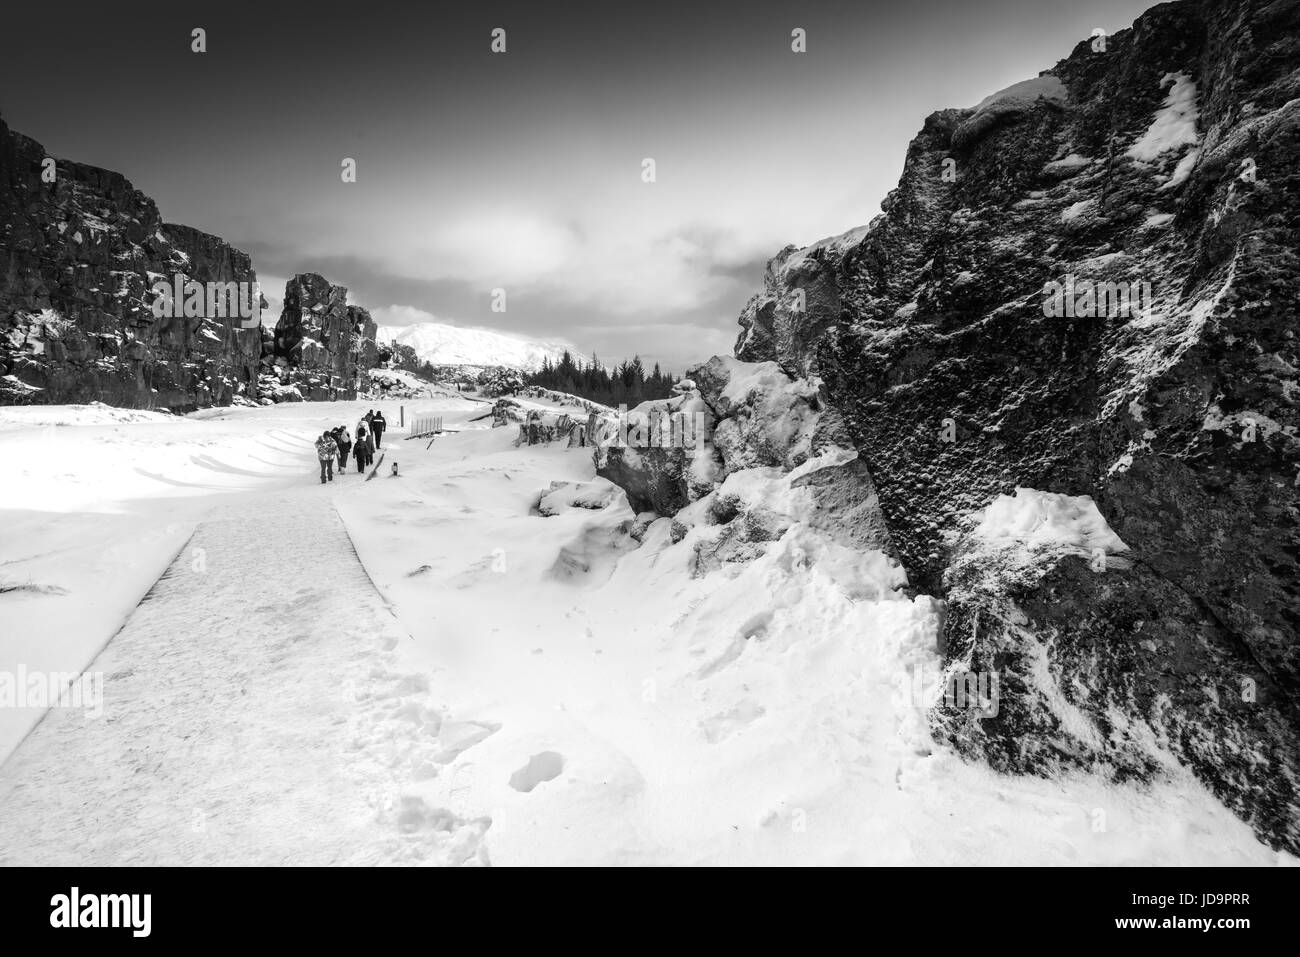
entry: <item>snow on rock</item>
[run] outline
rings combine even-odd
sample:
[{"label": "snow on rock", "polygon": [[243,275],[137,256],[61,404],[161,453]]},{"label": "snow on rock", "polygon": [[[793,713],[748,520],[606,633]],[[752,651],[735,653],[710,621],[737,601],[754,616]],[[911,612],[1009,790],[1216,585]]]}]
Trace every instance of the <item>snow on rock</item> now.
[{"label": "snow on rock", "polygon": [[590,483],[553,482],[548,490],[541,494],[537,506],[537,513],[543,516],[555,516],[569,508],[600,509],[605,507],[613,501],[617,487],[606,481],[598,479]]},{"label": "snow on rock", "polygon": [[746,362],[729,357],[716,357],[690,371],[705,403],[718,418],[711,437],[715,448],[728,469],[765,465],[779,465],[788,469],[800,464],[813,454],[818,446],[829,441],[822,412],[817,402],[817,381],[805,379],[793,379],[774,362]]},{"label": "snow on rock", "polygon": [[1073,549],[1090,554],[1099,549],[1107,553],[1128,551],[1128,547],[1109,527],[1091,497],[1086,495],[1074,496],[1018,487],[1012,495],[1000,495],[984,509],[974,530],[975,537],[990,543],[1018,543],[1034,548]]},{"label": "snow on rock", "polygon": [[1198,147],[1187,152],[1178,163],[1169,177],[1160,187],[1162,191],[1176,187],[1186,182],[1199,159],[1201,151]]},{"label": "snow on rock", "polygon": [[1166,152],[1196,145],[1199,141],[1197,126],[1199,115],[1197,86],[1188,74],[1181,72],[1164,75],[1161,81],[1161,87],[1173,85],[1149,127],[1126,151],[1126,155],[1138,160],[1148,162],[1155,161]]},{"label": "snow on rock", "polygon": [[842,233],[819,240],[804,247],[793,249],[784,257],[783,269],[791,270],[797,267],[809,257],[822,251],[840,257],[849,249],[861,242],[869,230],[867,225],[852,228]]},{"label": "snow on rock", "polygon": [[1042,174],[1056,178],[1064,178],[1074,175],[1089,166],[1095,161],[1091,158],[1077,153],[1072,153],[1060,159],[1049,162],[1043,166]]},{"label": "snow on rock", "polygon": [[958,126],[954,133],[954,142],[967,147],[986,135],[996,126],[1031,110],[1041,103],[1053,107],[1059,107],[1068,100],[1068,92],[1060,79],[1052,75],[1044,74],[1012,85],[986,97],[975,106],[971,115]]},{"label": "snow on rock", "polygon": [[1085,199],[1074,203],[1062,211],[1061,216],[1061,221],[1067,224],[1071,223],[1081,218],[1091,214],[1097,203],[1091,199]]},{"label": "snow on rock", "polygon": [[1041,98],[1056,102],[1064,102],[1067,98],[1067,93],[1063,84],[1057,77],[1050,75],[1041,75],[1014,84],[985,97],[973,108],[975,115],[997,109],[1022,109]]},{"label": "snow on rock", "polygon": [[774,362],[748,362],[716,355],[707,362],[687,371],[695,391],[641,404],[628,415],[634,425],[658,416],[661,422],[673,417],[684,422],[687,441],[681,447],[660,447],[651,442],[617,443],[609,433],[602,438],[597,460],[598,473],[625,489],[633,508],[671,514],[708,493],[731,472],[756,467],[778,467],[785,472],[833,447],[848,447],[835,415],[828,415],[818,399],[818,382],[811,379],[792,379]]},{"label": "snow on rock", "polygon": [[434,388],[433,384],[413,374],[398,369],[374,368],[368,372],[369,388],[362,390],[366,396],[386,396],[392,398],[417,398],[429,396]]}]

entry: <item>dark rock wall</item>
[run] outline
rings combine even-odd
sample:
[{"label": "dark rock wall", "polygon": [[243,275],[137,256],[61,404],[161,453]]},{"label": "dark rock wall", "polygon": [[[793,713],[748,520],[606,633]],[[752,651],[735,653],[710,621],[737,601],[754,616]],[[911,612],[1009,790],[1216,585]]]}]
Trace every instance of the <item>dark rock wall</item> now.
[{"label": "dark rock wall", "polygon": [[120,406],[181,410],[213,404],[227,404],[238,394],[254,399],[261,348],[260,330],[243,328],[238,318],[154,318],[152,284],[178,274],[202,282],[256,282],[249,255],[204,232],[163,222],[154,203],[118,173],[57,159],[55,182],[42,182],[42,164],[48,154],[37,142],[12,131],[0,120],[0,351],[0,402],[64,403],[97,400]]},{"label": "dark rock wall", "polygon": [[164,223],[154,202],[118,173],[57,158],[53,183],[42,180],[46,149],[0,122],[0,404],[103,402],[118,406],[180,410],[260,399],[259,377],[279,373],[268,380],[298,387],[270,390],[272,399],[301,394],[305,398],[355,398],[359,378],[377,362],[376,327],[367,310],[346,304],[346,291],[311,273],[293,278],[286,289],[285,312],[274,334],[237,316],[155,317],[156,281],[255,283],[250,257],[217,237],[187,226]]},{"label": "dark rock wall", "polygon": [[[1089,40],[1029,87],[1033,94],[930,115],[907,151],[902,178],[871,225],[805,249],[785,248],[769,264],[762,291],[743,310],[737,357],[777,363],[793,377],[819,377],[819,399],[839,415],[875,485],[886,524],[914,586],[948,600],[942,643],[952,666],[1001,674],[1003,702],[995,715],[940,706],[932,716],[935,735],[1003,770],[1044,774],[1075,766],[1145,778],[1180,765],[1191,770],[1271,844],[1300,852],[1300,436],[1300,2],[1293,0],[1189,0],[1157,6],[1097,50]],[[1017,486],[1090,497],[1131,551],[1099,566],[1070,553],[1003,554],[972,538],[970,516]],[[1149,283],[1150,307],[1115,315],[1047,315],[1044,290],[1070,276],[1086,282]],[[1195,83],[1195,139],[1158,154],[1140,146],[1173,91]]]}]

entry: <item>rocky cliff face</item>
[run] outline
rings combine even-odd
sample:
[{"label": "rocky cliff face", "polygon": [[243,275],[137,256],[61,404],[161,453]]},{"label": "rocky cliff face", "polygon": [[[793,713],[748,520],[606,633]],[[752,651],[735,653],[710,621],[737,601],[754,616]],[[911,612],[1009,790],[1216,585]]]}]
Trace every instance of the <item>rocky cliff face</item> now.
[{"label": "rocky cliff face", "polygon": [[[1145,778],[1178,764],[1191,769],[1271,845],[1300,851],[1300,440],[1298,319],[1300,258],[1300,2],[1292,0],[1188,0],[1159,6],[1105,42],[1085,41],[1053,69],[969,108],[933,113],[909,147],[900,182],[872,224],[807,248],[783,250],[768,266],[763,289],[744,309],[736,355],[816,386],[815,402],[836,415],[874,485],[881,517],[914,587],[945,598],[944,650],[953,668],[1001,676],[997,713],[939,704],[931,714],[934,735],[1006,771],[1047,774],[1074,767]],[[992,541],[976,532],[982,510],[1017,487],[1091,498],[1127,550],[1115,554],[1070,542]]]},{"label": "rocky cliff face", "polygon": [[12,131],[0,120],[0,363],[0,402],[60,403],[99,400],[113,405],[183,409],[212,404],[228,404],[237,395],[255,396],[262,340],[258,328],[244,329],[239,318],[156,317],[153,308],[155,281],[256,282],[249,257],[213,235],[163,222],[155,204],[118,173],[63,160],[54,163],[51,183],[46,150],[33,140]]},{"label": "rocky cliff face", "polygon": [[[257,278],[249,256],[217,237],[186,226],[164,223],[154,202],[118,173],[64,160],[51,160],[40,143],[13,131],[0,119],[0,404],[102,401],[113,405],[183,411],[203,406],[295,396],[324,397],[355,397],[358,375],[376,362],[375,326],[364,309],[346,305],[346,291],[312,275],[297,277],[287,285],[283,335],[274,337],[228,299],[215,309],[208,286],[243,283],[249,314],[267,305],[252,289]],[[186,309],[185,296],[173,297],[172,309],[159,308],[158,283],[183,291],[191,281],[205,287],[201,305]]]},{"label": "rocky cliff face", "polygon": [[274,331],[273,350],[281,384],[294,386],[304,399],[355,398],[360,375],[377,363],[376,326],[368,311],[358,306],[347,305],[347,288],[331,284],[317,273],[297,275],[286,284],[283,309]]}]

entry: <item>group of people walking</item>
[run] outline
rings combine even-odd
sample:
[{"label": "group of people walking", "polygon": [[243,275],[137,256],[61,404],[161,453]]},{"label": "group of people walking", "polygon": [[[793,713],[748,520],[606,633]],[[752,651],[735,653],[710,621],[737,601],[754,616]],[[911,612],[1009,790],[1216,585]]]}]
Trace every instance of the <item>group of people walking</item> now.
[{"label": "group of people walking", "polygon": [[320,463],[320,482],[332,481],[334,476],[334,461],[337,457],[339,475],[344,473],[350,453],[355,458],[358,473],[364,472],[373,462],[375,450],[381,446],[383,433],[386,429],[386,422],[382,413],[371,410],[359,421],[352,436],[345,425],[322,433],[315,443]]}]

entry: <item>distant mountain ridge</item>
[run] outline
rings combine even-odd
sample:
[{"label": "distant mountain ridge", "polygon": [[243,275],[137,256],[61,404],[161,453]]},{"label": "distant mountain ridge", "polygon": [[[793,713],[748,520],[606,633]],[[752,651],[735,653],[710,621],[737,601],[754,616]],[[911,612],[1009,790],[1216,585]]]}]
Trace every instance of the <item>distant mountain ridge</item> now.
[{"label": "distant mountain ridge", "polygon": [[385,345],[395,342],[412,347],[421,360],[440,365],[502,366],[528,371],[540,369],[546,357],[557,362],[566,349],[573,353],[573,346],[561,341],[543,341],[482,329],[460,327],[442,323],[427,322],[401,326],[379,326],[375,341]]}]

